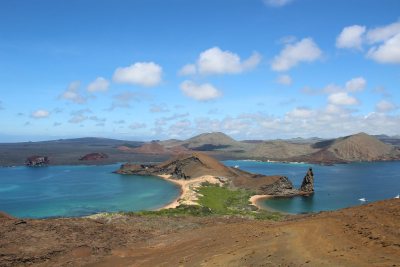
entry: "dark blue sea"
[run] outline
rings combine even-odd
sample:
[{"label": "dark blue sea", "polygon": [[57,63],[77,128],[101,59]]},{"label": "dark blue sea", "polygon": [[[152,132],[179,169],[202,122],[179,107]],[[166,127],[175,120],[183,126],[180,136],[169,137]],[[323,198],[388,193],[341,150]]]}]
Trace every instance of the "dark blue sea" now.
[{"label": "dark blue sea", "polygon": [[150,210],[157,209],[174,200],[180,193],[180,189],[174,184],[156,177],[147,176],[121,175],[111,173],[119,168],[118,164],[102,166],[56,166],[33,168],[24,167],[0,168],[0,210],[17,217],[26,218],[71,217],[88,215],[103,212]]},{"label": "dark blue sea", "polygon": [[[298,189],[309,167],[313,168],[315,183],[315,193],[309,197],[277,198],[260,201],[260,204],[266,208],[289,213],[304,213],[338,209],[353,206],[360,205],[375,201],[393,198],[400,193],[400,162],[385,162],[340,164],[332,166],[327,166],[307,164],[289,163],[275,163],[252,161],[225,161],[224,163],[229,166],[233,166],[238,165],[241,169],[255,173],[270,175],[283,175],[288,177]],[[360,199],[365,198],[365,202],[360,201]]]}]

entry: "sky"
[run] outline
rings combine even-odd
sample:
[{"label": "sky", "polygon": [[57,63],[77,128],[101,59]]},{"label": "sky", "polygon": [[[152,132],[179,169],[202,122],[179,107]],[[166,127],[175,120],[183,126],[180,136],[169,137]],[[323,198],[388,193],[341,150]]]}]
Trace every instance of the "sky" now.
[{"label": "sky", "polygon": [[30,141],[91,136],[132,140],[185,139],[204,132],[223,132],[238,140],[313,137],[329,138],[364,132],[371,134],[400,135],[400,0],[153,0],[2,0],[0,4],[0,142]]}]

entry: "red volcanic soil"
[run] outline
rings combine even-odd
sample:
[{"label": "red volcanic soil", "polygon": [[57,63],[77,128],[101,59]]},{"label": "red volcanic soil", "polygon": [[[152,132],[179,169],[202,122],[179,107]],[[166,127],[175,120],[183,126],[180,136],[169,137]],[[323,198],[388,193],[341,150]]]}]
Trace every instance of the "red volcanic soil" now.
[{"label": "red volcanic soil", "polygon": [[393,199],[332,212],[325,212],[314,215],[291,216],[279,222],[232,217],[201,217],[181,216],[175,217],[141,216],[126,216],[120,215],[100,217],[96,219],[80,218],[67,219],[21,220],[0,214],[0,266],[29,265],[48,266],[226,266],[400,266],[400,200]]}]

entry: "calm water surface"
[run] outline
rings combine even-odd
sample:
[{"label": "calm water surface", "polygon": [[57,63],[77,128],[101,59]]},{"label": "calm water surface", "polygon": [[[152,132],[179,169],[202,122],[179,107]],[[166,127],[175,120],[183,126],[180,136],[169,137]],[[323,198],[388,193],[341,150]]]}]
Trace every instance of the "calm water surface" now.
[{"label": "calm water surface", "polygon": [[161,207],[175,199],[181,191],[176,185],[156,177],[149,177],[113,174],[112,172],[119,168],[119,164],[101,166],[56,166],[37,168],[20,167],[8,168],[0,168],[0,209],[16,217],[35,218],[55,217],[64,216],[68,217],[81,216],[102,212],[149,210]]},{"label": "calm water surface", "polygon": [[351,164],[340,164],[332,166],[326,166],[307,164],[274,163],[250,161],[225,161],[224,163],[229,166],[239,165],[240,168],[251,172],[269,175],[273,175],[277,174],[286,176],[292,181],[296,188],[300,186],[308,167],[312,167],[315,179],[315,192],[313,196],[309,197],[278,198],[261,201],[260,204],[267,208],[290,213],[295,213],[316,212],[326,210],[333,210],[362,204],[359,198],[366,198],[367,202],[392,198],[400,193],[400,162],[353,163]]}]

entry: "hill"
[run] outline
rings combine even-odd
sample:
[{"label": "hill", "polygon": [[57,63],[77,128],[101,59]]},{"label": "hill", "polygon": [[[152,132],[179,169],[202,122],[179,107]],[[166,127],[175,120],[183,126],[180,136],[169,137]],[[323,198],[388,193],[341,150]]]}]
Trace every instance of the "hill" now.
[{"label": "hill", "polygon": [[384,143],[373,136],[363,133],[352,135],[336,139],[319,142],[313,145],[313,148],[319,149],[319,151],[308,156],[308,161],[314,161],[318,162],[329,161],[336,162],[371,161],[395,160],[400,158],[400,151],[394,146]]},{"label": "hill", "polygon": [[118,174],[151,175],[162,176],[167,175],[174,179],[181,179],[188,180],[198,178],[204,176],[213,176],[218,177],[228,183],[232,187],[252,190],[260,194],[266,194],[284,196],[292,196],[306,193],[293,188],[293,185],[287,177],[278,175],[267,176],[246,172],[237,168],[227,167],[217,160],[203,153],[195,152],[193,153],[179,155],[162,163],[155,165],[133,164],[128,163],[121,166],[116,172]]}]

